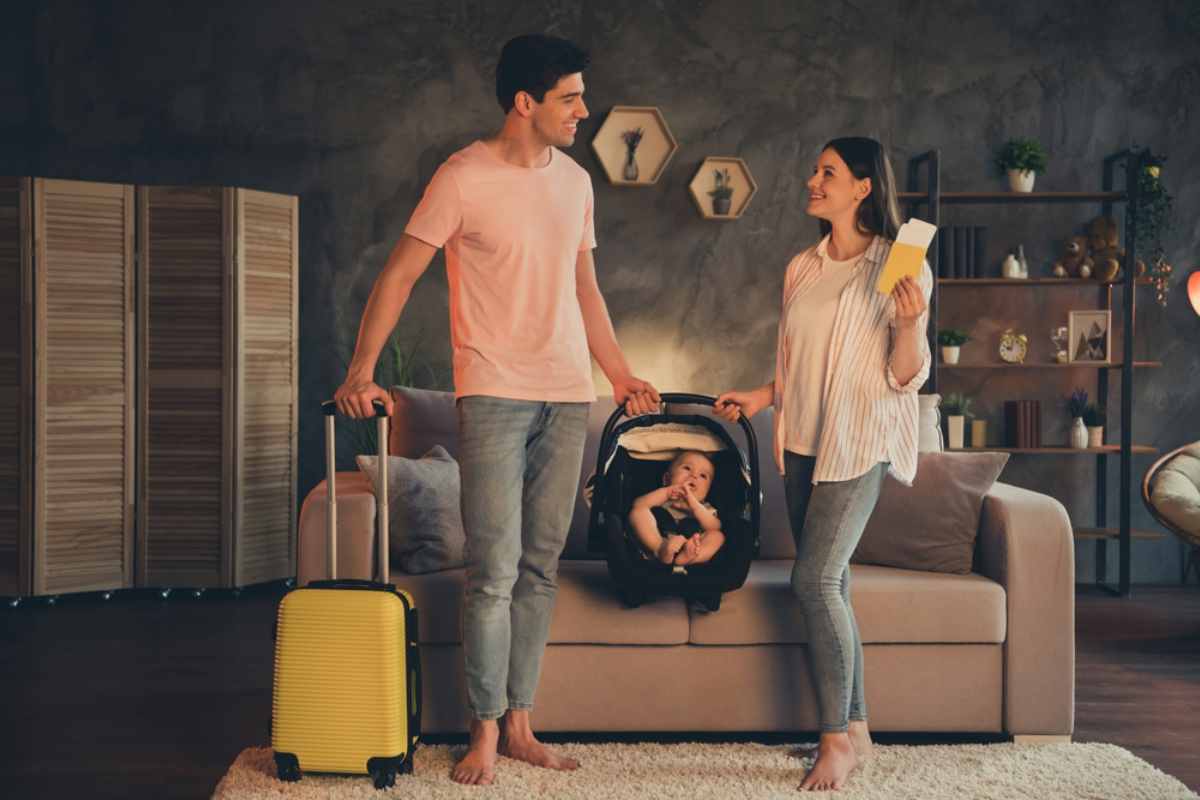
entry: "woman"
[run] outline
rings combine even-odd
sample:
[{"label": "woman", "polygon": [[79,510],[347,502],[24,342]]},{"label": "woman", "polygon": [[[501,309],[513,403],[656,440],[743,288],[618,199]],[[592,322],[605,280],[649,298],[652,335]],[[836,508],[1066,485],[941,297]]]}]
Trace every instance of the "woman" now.
[{"label": "woman", "polygon": [[910,485],[916,472],[918,403],[916,393],[926,380],[931,359],[925,332],[932,273],[925,263],[918,279],[905,277],[888,296],[878,292],[875,286],[899,226],[894,177],[882,145],[869,138],[834,139],[823,148],[808,184],[807,214],[818,217],[822,240],[795,257],[786,269],[774,381],[752,390],[727,392],[718,397],[714,412],[730,421],[752,416],[771,403],[775,408],[775,456],[784,477],[789,518],[798,553],[791,580],[807,624],[809,664],[819,708],[821,733],[816,760],[800,789],[838,789],[871,748],[863,686],[863,653],[849,594],[849,560],[876,503],[886,472]]}]

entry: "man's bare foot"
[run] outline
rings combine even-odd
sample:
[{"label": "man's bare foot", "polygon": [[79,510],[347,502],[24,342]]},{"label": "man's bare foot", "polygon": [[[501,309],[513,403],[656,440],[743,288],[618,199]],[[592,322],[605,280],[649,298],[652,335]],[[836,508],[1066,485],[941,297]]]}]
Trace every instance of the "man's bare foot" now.
[{"label": "man's bare foot", "polygon": [[499,724],[494,720],[472,720],[470,727],[470,742],[467,754],[453,767],[451,778],[456,783],[472,785],[489,785],[494,782],[498,743],[500,737]]},{"label": "man's bare foot", "polygon": [[822,733],[816,761],[798,788],[803,791],[816,791],[839,790],[843,788],[849,775],[860,762],[847,733]]},{"label": "man's bare foot", "polygon": [[551,769],[569,771],[577,769],[579,765],[578,761],[554,752],[536,739],[530,727],[528,710],[509,710],[505,717],[499,745],[499,753],[503,756],[528,763],[534,766]]},{"label": "man's bare foot", "polygon": [[674,534],[663,537],[662,543],[658,551],[658,559],[665,564],[672,564],[678,554],[684,548],[686,541],[681,535]]},{"label": "man's bare foot", "polygon": [[[869,759],[873,754],[873,746],[867,721],[863,720],[850,720],[848,734],[860,762]],[[802,760],[811,758],[816,759],[819,754],[819,745],[803,745],[795,748],[789,752],[789,756]]]},{"label": "man's bare foot", "polygon": [[699,555],[700,541],[700,536],[697,534],[687,539],[684,546],[675,557],[674,563],[680,565],[687,565],[695,562]]}]

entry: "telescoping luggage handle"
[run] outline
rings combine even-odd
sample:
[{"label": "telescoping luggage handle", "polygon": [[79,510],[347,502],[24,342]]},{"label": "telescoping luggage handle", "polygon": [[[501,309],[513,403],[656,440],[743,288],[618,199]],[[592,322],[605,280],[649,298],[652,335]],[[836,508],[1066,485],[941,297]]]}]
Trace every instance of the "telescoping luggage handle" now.
[{"label": "telescoping luggage handle", "polygon": [[[381,584],[389,583],[388,506],[388,441],[389,421],[385,405],[376,399],[373,403],[376,418],[378,443],[377,498],[377,558]],[[337,538],[336,533],[337,509],[335,451],[335,420],[338,410],[335,400],[322,402],[322,410],[325,417],[327,484],[327,501],[326,524],[328,537],[327,550],[328,576],[330,580],[336,579],[337,566]]]}]

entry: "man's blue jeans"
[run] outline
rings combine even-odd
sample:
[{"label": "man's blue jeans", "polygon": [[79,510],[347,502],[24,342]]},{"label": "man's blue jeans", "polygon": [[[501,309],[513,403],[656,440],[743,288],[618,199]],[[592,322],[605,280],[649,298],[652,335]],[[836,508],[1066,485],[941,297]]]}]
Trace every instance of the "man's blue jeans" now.
[{"label": "man's blue jeans", "polygon": [[577,491],[590,404],[516,400],[486,396],[466,396],[457,401],[460,440],[461,506],[466,538],[466,592],[463,615],[463,640],[468,701],[475,720],[496,720],[509,709],[532,709],[556,594],[558,561],[566,541]]}]

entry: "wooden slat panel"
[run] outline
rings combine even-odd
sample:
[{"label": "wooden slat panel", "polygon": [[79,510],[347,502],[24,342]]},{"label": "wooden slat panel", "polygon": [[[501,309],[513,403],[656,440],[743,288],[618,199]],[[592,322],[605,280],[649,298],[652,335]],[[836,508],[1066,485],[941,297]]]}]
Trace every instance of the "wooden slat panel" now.
[{"label": "wooden slat panel", "polygon": [[31,452],[28,426],[31,364],[30,307],[31,232],[30,227],[30,183],[28,178],[0,177],[0,595],[26,595],[30,588]]},{"label": "wooden slat panel", "polygon": [[236,318],[238,334],[238,418],[235,523],[237,539],[235,581],[240,585],[294,576],[294,537],[296,497],[296,400],[298,387],[296,365],[297,198],[237,189],[237,244],[238,260]]},{"label": "wooden slat panel", "polygon": [[36,391],[39,403],[36,425],[34,590],[39,594],[121,588],[132,585],[133,409],[133,190],[129,186],[39,179],[34,182],[36,293]]},{"label": "wooden slat panel", "polygon": [[140,190],[142,261],[141,301],[143,310],[142,485],[139,508],[139,585],[215,587],[223,585],[223,530],[227,517],[223,507],[223,400],[225,272],[223,192],[220,188],[145,187]]}]

